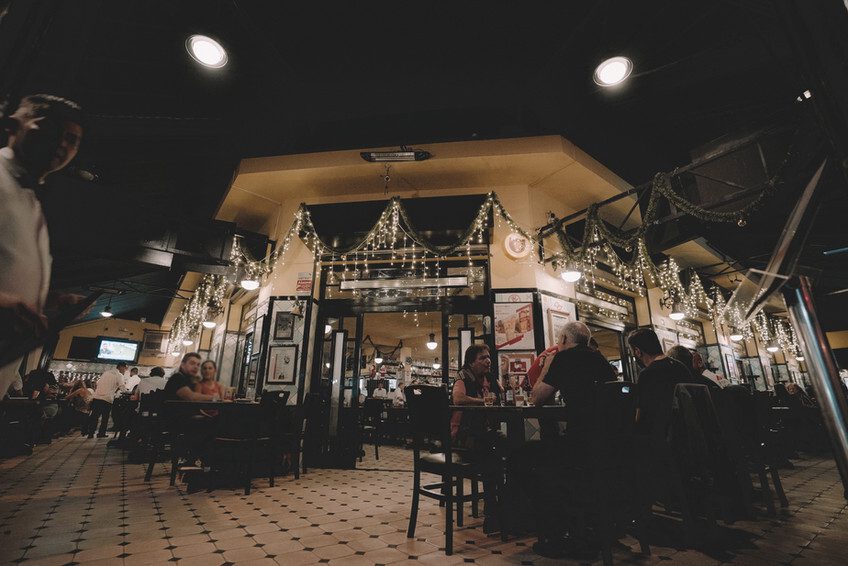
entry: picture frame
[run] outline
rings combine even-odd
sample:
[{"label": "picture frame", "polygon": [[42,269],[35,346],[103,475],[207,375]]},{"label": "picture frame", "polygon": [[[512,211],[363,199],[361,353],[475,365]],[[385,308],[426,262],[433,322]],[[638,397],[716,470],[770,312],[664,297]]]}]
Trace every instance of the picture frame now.
[{"label": "picture frame", "polygon": [[535,347],[532,303],[495,303],[494,307],[495,321],[495,350],[529,350]]},{"label": "picture frame", "polygon": [[662,349],[664,353],[666,353],[672,348],[678,345],[677,342],[674,341],[668,338],[663,338],[662,341]]},{"label": "picture frame", "polygon": [[249,362],[246,383],[246,387],[256,387],[256,379],[258,371],[259,355],[253,355]]},{"label": "picture frame", "polygon": [[275,314],[273,338],[275,340],[292,340],[294,336],[295,315],[290,312],[283,311],[279,311]]},{"label": "picture frame", "polygon": [[737,378],[736,371],[736,363],[735,359],[732,354],[724,353],[725,358],[727,375],[725,377],[728,379],[733,378]]},{"label": "picture frame", "polygon": [[252,354],[255,355],[260,353],[261,346],[262,340],[262,332],[264,324],[265,316],[263,315],[255,318],[252,340]]},{"label": "picture frame", "polygon": [[561,337],[564,326],[569,322],[573,321],[574,317],[573,313],[568,312],[556,309],[548,309],[548,317],[549,342],[552,346],[558,344]]},{"label": "picture frame", "polygon": [[292,385],[296,383],[296,379],[298,360],[298,345],[282,345],[278,346],[271,346],[269,349],[266,384],[287,384]]}]

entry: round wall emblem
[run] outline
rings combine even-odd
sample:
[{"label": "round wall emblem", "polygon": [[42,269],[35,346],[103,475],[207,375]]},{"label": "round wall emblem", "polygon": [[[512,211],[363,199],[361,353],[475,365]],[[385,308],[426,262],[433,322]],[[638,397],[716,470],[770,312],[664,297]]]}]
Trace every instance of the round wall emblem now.
[{"label": "round wall emblem", "polygon": [[520,259],[528,256],[532,250],[532,244],[530,240],[518,233],[512,232],[505,237],[504,244],[505,254],[512,259]]}]

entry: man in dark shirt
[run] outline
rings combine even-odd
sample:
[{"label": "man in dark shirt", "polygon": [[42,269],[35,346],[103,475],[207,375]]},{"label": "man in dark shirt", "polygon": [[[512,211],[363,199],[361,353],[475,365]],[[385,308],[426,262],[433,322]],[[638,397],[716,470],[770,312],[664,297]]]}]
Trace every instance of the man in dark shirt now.
[{"label": "man in dark shirt", "polygon": [[591,335],[590,329],[582,322],[574,321],[566,324],[563,330],[560,349],[534,386],[530,396],[534,405],[542,405],[550,402],[558,389],[569,411],[567,429],[569,434],[586,429],[589,425],[593,413],[595,388],[599,384],[617,379],[613,369],[601,353],[589,346]]},{"label": "man in dark shirt", "polygon": [[211,401],[215,400],[214,396],[193,391],[194,379],[198,377],[201,363],[201,356],[195,352],[191,352],[184,355],[181,362],[179,370],[170,376],[164,388],[166,400],[201,401]]},{"label": "man in dark shirt", "polygon": [[639,393],[639,408],[637,412],[637,430],[644,434],[663,434],[672,413],[672,403],[675,386],[680,383],[692,383],[690,371],[679,362],[664,355],[657,334],[651,328],[640,328],[631,332],[627,338],[631,353],[639,366],[643,368],[638,377]]}]

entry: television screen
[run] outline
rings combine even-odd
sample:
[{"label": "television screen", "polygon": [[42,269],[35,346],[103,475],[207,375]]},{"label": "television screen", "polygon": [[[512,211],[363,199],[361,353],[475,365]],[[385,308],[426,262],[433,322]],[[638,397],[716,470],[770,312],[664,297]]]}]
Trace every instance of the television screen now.
[{"label": "television screen", "polygon": [[132,362],[136,361],[139,344],[138,342],[115,340],[105,338],[100,341],[97,358],[102,360],[119,361],[125,361]]}]

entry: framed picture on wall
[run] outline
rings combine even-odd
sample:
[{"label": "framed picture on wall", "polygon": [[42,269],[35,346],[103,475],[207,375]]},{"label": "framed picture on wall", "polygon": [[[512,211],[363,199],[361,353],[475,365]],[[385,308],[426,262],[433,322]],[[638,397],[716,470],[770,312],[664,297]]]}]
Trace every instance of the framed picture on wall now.
[{"label": "framed picture on wall", "polygon": [[295,317],[291,312],[280,311],[275,314],[273,337],[274,340],[292,340],[294,336],[294,327]]},{"label": "framed picture on wall", "polygon": [[499,350],[529,350],[535,347],[532,307],[532,303],[496,303],[494,307],[495,321],[495,347]]},{"label": "framed picture on wall", "polygon": [[259,356],[258,354],[252,356],[248,366],[246,385],[248,387],[255,387],[258,370]]},{"label": "framed picture on wall", "polygon": [[298,345],[285,345],[283,346],[271,346],[269,350],[268,369],[266,384],[295,384],[297,363],[298,349]]},{"label": "framed picture on wall", "polygon": [[726,370],[728,375],[724,376],[728,379],[733,378],[737,378],[736,371],[736,362],[732,354],[725,353]]},{"label": "framed picture on wall", "polygon": [[677,345],[677,342],[669,338],[663,338],[662,341],[662,348],[663,352],[667,352],[672,348]]},{"label": "framed picture on wall", "polygon": [[549,344],[553,345],[558,344],[562,336],[563,329],[567,323],[573,321],[575,318],[573,313],[555,309],[549,309],[548,313]]},{"label": "framed picture on wall", "polygon": [[257,317],[254,324],[254,330],[252,338],[253,342],[252,351],[253,354],[259,354],[261,346],[262,338],[262,333],[265,316]]}]

